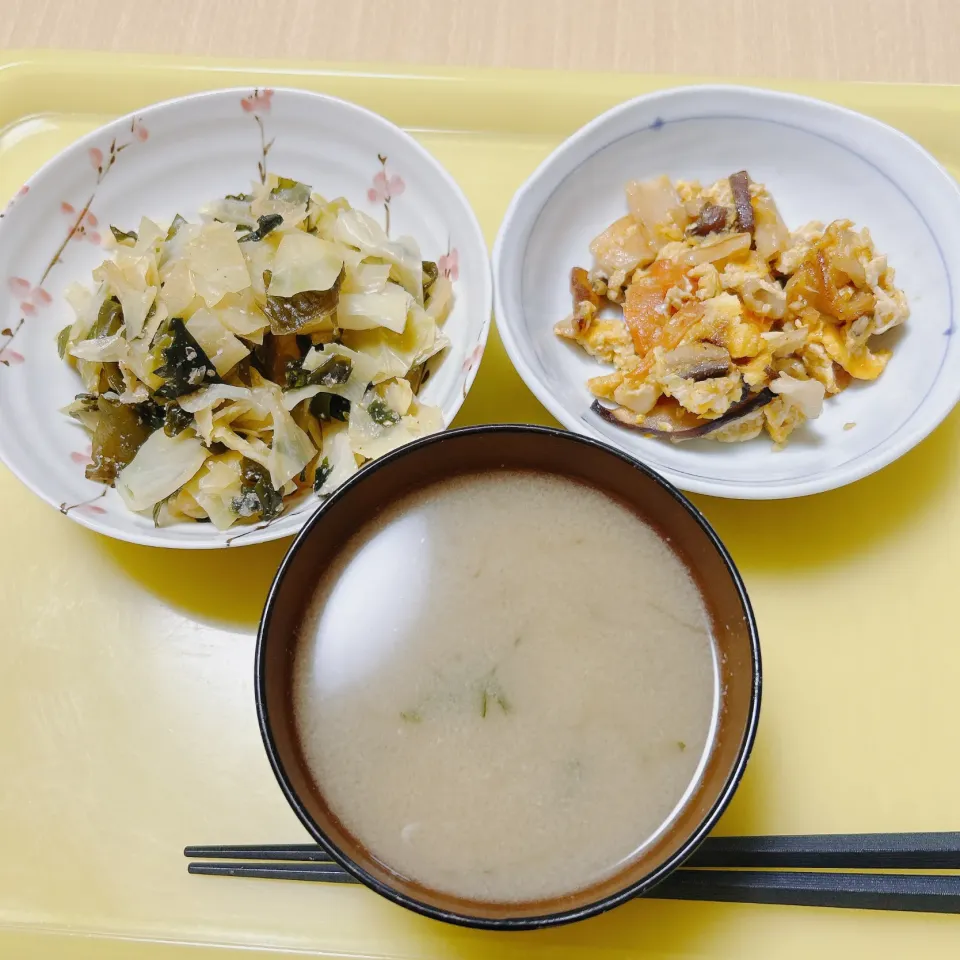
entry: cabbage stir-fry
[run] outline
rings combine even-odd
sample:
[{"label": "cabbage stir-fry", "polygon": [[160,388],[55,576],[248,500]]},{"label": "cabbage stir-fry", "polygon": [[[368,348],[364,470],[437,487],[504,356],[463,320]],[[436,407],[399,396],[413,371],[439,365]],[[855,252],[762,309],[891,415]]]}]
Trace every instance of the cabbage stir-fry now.
[{"label": "cabbage stir-fry", "polygon": [[274,519],[297,494],[327,496],[367,460],[444,426],[439,409],[420,403],[417,396],[430,360],[449,344],[440,329],[452,305],[452,286],[409,236],[390,240],[379,224],[341,198],[329,202],[298,181],[271,177],[248,194],[228,196],[205,207],[197,224],[178,217],[164,227],[144,217],[135,232],[111,227],[116,249],[93,273],[95,290],[74,284],[66,293],[77,319],[58,335],[59,355],[77,368],[84,389],[65,410],[88,430],[93,440],[87,478],[116,488],[128,509],[152,516],[158,526],[186,520],[211,521],[219,528]]}]

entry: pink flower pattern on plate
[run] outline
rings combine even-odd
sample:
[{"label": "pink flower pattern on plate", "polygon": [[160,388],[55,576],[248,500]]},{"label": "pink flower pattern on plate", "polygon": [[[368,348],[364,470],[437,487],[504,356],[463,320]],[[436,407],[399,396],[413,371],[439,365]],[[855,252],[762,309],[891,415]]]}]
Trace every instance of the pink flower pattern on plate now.
[{"label": "pink flower pattern on plate", "polygon": [[445,254],[440,257],[437,263],[438,269],[441,274],[453,281],[457,281],[459,277],[459,256],[457,248],[452,248]]},{"label": "pink flower pattern on plate", "polygon": [[[149,139],[149,130],[134,116],[129,127],[131,139],[120,143],[114,138],[106,151],[99,147],[90,147],[87,152],[88,162],[96,173],[96,181],[86,202],[80,209],[68,201],[62,201],[60,207],[62,215],[70,218],[70,226],[60,245],[50,258],[36,285],[22,277],[9,277],[6,287],[18,302],[22,318],[16,326],[0,329],[0,366],[7,367],[25,363],[25,357],[11,346],[27,319],[36,315],[37,311],[51,303],[52,298],[43,285],[51,271],[62,262],[62,255],[71,239],[85,239],[95,244],[101,243],[98,218],[91,209],[98,187],[116,162],[121,152],[136,142],[142,143]],[[106,514],[107,510],[96,503],[108,493],[106,489],[88,501],[71,505],[60,503],[60,512],[67,514],[75,509],[98,515]],[[91,452],[74,451],[69,454],[72,461],[79,464],[89,464]],[[4,215],[18,199],[26,195],[31,188],[25,183],[14,196],[0,216]]]},{"label": "pink flower pattern on plate", "polygon": [[468,388],[474,376],[482,358],[485,347],[481,344],[477,344],[465,359],[462,365],[462,371],[464,378],[462,389],[464,398],[466,397]]},{"label": "pink flower pattern on plate", "polygon": [[100,232],[96,229],[99,224],[98,218],[89,208],[79,220],[74,219],[78,213],[73,205],[64,200],[61,204],[61,212],[66,216],[71,218],[69,229],[71,240],[80,241],[86,240],[96,245],[100,245],[102,238]]},{"label": "pink flower pattern on plate", "polygon": [[9,347],[0,350],[0,363],[8,366],[22,364],[25,359],[23,355]]},{"label": "pink flower pattern on plate", "polygon": [[367,190],[368,199],[373,203],[384,203],[403,193],[405,189],[405,183],[399,175],[395,174],[388,177],[384,169],[373,177],[373,186]]},{"label": "pink flower pattern on plate", "polygon": [[24,184],[10,199],[3,211],[0,211],[0,218],[4,217],[10,210],[16,201],[27,194],[29,191],[29,185]]},{"label": "pink flower pattern on plate", "polygon": [[252,113],[259,129],[261,145],[261,157],[258,163],[258,171],[261,184],[265,184],[267,179],[267,158],[274,141],[273,139],[267,140],[262,115],[270,112],[272,99],[274,91],[268,88],[262,89],[256,88],[251,95],[240,99],[241,107],[245,112]]},{"label": "pink flower pattern on plate", "polygon": [[48,292],[39,286],[33,286],[26,279],[19,277],[11,277],[8,281],[8,288],[19,301],[20,310],[24,316],[35,316],[38,309],[44,307],[52,302],[52,298]]},{"label": "pink flower pattern on plate", "polygon": [[59,505],[59,509],[62,514],[67,515],[74,510],[80,510],[91,514],[102,515],[107,513],[106,509],[98,505],[97,501],[101,500],[107,495],[107,488],[104,488],[100,493],[88,500],[72,504],[68,504],[64,502]]},{"label": "pink flower pattern on plate", "polygon": [[274,90],[267,88],[262,90],[257,87],[251,96],[241,98],[241,107],[245,112],[256,113],[269,113],[271,108],[271,101],[274,94]]},{"label": "pink flower pattern on plate", "polygon": [[368,200],[372,203],[383,203],[385,215],[385,232],[389,237],[391,215],[390,206],[393,199],[401,195],[405,190],[406,186],[404,180],[397,174],[389,175],[387,168],[387,156],[378,154],[378,158],[382,169],[373,176],[373,185],[367,191]]},{"label": "pink flower pattern on plate", "polygon": [[478,365],[482,357],[484,348],[482,344],[477,344],[464,360],[462,367],[463,373],[468,373]]}]

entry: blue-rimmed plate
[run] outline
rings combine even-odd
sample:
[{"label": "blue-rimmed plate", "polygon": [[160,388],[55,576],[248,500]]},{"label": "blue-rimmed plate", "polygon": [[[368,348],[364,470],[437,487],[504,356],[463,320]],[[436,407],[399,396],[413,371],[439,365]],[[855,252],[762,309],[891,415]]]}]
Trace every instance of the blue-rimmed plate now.
[{"label": "blue-rimmed plate", "polygon": [[[927,436],[960,400],[960,340],[955,336],[957,288],[960,283],[960,191],[952,178],[923,148],[902,133],[871,118],[823,102],[784,93],[729,86],[699,86],[657,92],[618,106],[578,131],[547,158],[515,196],[500,231],[494,253],[497,321],[506,349],[524,380],[546,407],[569,429],[606,441],[646,462],[684,490],[735,498],[782,498],[816,493],[855,481],[889,464]],[[743,168],[770,190],[789,229],[817,220],[849,219],[870,229],[877,250],[887,255],[912,312],[904,327],[886,335],[894,354],[884,373],[875,382],[858,382],[825,403],[821,416],[796,431],[785,448],[775,453],[768,439],[726,445],[701,439],[673,445],[610,425],[593,412],[585,380],[606,371],[605,366],[554,335],[553,325],[570,313],[570,267],[590,264],[589,241],[626,212],[625,183],[666,174],[673,179],[699,179],[704,185]]]}]

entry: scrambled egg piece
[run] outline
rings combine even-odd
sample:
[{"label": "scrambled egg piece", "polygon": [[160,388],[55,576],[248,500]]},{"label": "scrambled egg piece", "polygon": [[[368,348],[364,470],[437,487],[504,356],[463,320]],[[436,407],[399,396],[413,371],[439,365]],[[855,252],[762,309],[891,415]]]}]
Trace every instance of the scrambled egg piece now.
[{"label": "scrambled egg piece", "polygon": [[[811,222],[789,233],[767,188],[742,171],[704,187],[696,181],[671,181],[665,177],[626,185],[629,211],[593,241],[594,269],[574,268],[572,273],[573,313],[554,330],[614,369],[587,381],[593,396],[616,406],[605,411],[621,423],[665,437],[705,436],[721,442],[743,442],[765,431],[777,445],[784,444],[794,430],[820,413],[824,397],[839,394],[853,379],[876,380],[890,360],[891,350],[876,347],[871,339],[905,322],[910,312],[904,292],[894,285],[894,273],[865,228],[856,231],[851,221]],[[608,308],[622,310],[622,316],[600,316],[601,296]]]},{"label": "scrambled egg piece", "polygon": [[558,325],[556,331],[558,335],[574,340],[592,356],[605,362],[618,365],[627,357],[634,355],[634,348],[626,325],[622,320],[598,319],[591,322],[584,331],[579,331],[572,325]]}]

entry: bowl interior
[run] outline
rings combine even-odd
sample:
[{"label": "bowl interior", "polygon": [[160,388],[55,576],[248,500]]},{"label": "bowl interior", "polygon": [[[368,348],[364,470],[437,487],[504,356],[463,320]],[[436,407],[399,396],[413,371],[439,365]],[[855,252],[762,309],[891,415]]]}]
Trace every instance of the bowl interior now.
[{"label": "bowl interior", "polygon": [[[443,328],[452,345],[438,360],[421,394],[425,402],[441,407],[445,423],[452,421],[472,382],[477,366],[468,362],[485,341],[490,323],[492,294],[486,243],[466,198],[440,164],[408,135],[385,119],[359,106],[308,91],[281,89],[273,91],[221,90],[153,105],[87,135],[54,158],[33,179],[0,221],[0,328],[16,328],[21,317],[26,318],[0,369],[0,457],[27,485],[53,505],[81,505],[69,511],[72,518],[104,534],[139,543],[179,547],[220,547],[242,530],[219,532],[210,524],[178,524],[156,530],[150,518],[129,513],[115,491],[85,506],[105,488],[83,477],[88,434],[59,410],[82,391],[80,377],[57,356],[56,335],[74,316],[62,293],[74,281],[93,287],[91,272],[106,258],[110,224],[136,231],[143,215],[167,223],[176,213],[195,221],[202,205],[227,194],[247,191],[259,177],[258,164],[266,162],[269,172],[301,180],[328,199],[340,196],[382,224],[386,215],[383,189],[374,178],[388,171],[390,236],[410,235],[418,241],[423,258],[435,261],[456,250],[455,304]],[[244,533],[240,545],[291,535],[298,530],[317,502],[311,498],[266,528]],[[55,255],[85,205],[88,211],[82,226],[51,267]],[[264,158],[261,131],[270,151]]]},{"label": "bowl interior", "polygon": [[[566,427],[609,441],[654,467],[683,489],[724,496],[756,498],[802,495],[850,482],[891,461],[932,429],[957,401],[956,372],[960,354],[953,332],[960,234],[960,195],[950,177],[913,141],[874,120],[816,101],[768,91],[718,87],[678,89],[644,97],[611,111],[568,140],[538,170],[519,193],[502,229],[495,253],[499,324],[511,358],[538,397]],[[820,418],[805,425],[774,458],[768,439],[725,445],[703,439],[672,446],[610,426],[588,411],[592,398],[584,382],[606,367],[553,334],[553,324],[570,313],[569,272],[574,265],[592,266],[589,241],[627,211],[624,187],[628,181],[661,175],[710,183],[742,168],[769,187],[790,230],[813,220],[849,219],[870,229],[878,251],[886,254],[912,309],[907,325],[887,336],[894,356],[879,382],[857,384],[826,403]]]},{"label": "bowl interior", "polygon": [[[461,429],[418,442],[372,464],[347,485],[309,522],[286,558],[272,590],[261,627],[257,659],[257,695],[262,734],[281,786],[306,827],[366,883],[397,902],[435,917],[482,926],[532,926],[572,920],[604,908],[652,884],[687,855],[714,822],[734,790],[752,743],[759,707],[759,650],[753,619],[740,579],[712,531],[689,503],[654,475],[601,445],[558,431],[517,426]],[[630,505],[662,532],[686,561],[700,585],[712,617],[720,671],[721,699],[716,737],[703,776],[672,824],[620,873],[570,896],[520,904],[469,901],[431,890],[394,874],[347,832],[331,811],[308,773],[294,728],[291,673],[298,626],[318,579],[360,524],[391,500],[411,490],[461,473],[503,469],[534,469],[573,478],[600,489]]]}]

